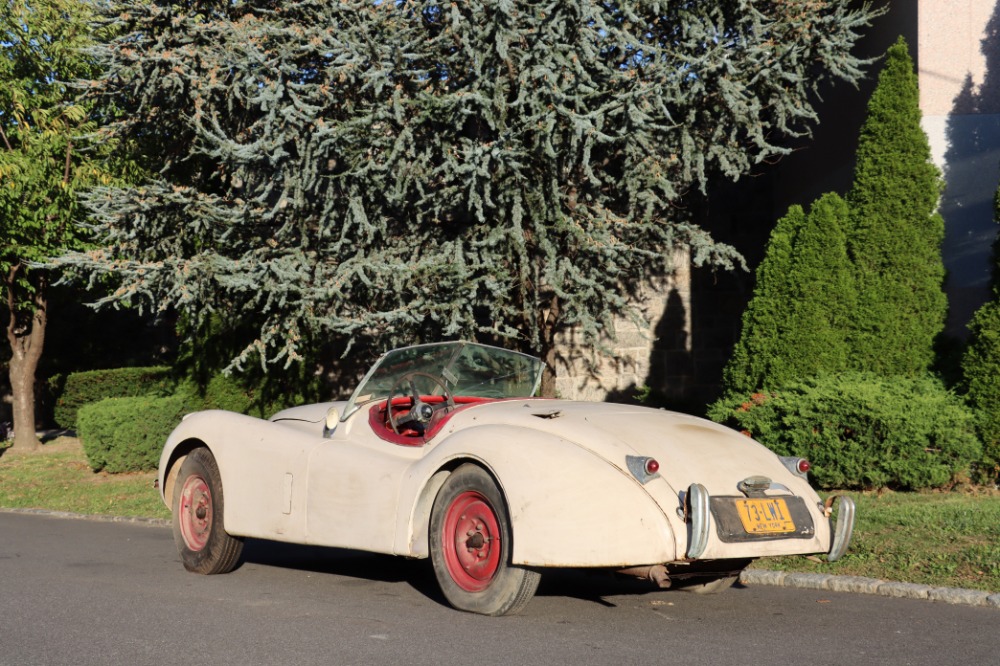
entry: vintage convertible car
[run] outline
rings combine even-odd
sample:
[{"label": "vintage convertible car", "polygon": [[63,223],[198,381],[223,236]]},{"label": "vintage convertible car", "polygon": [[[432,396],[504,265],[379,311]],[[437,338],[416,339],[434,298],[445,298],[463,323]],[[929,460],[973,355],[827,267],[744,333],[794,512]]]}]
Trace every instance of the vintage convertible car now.
[{"label": "vintage convertible car", "polygon": [[399,348],[380,357],[348,401],[303,406],[282,411],[267,421],[221,410],[189,414],[169,437],[159,463],[159,488],[173,512],[174,536],[186,569],[205,574],[230,572],[239,564],[244,537],[363,550],[430,560],[445,597],[455,608],[494,616],[519,611],[534,595],[542,570],[552,567],[604,568],[646,578],[657,584],[711,593],[728,587],[754,558],[824,552],[832,562],[845,552],[853,529],[854,505],[848,497],[831,496],[824,503],[808,484],[806,460],[781,458],[746,436],[700,418],[638,406],[534,398],[544,365],[530,356],[466,341]]}]

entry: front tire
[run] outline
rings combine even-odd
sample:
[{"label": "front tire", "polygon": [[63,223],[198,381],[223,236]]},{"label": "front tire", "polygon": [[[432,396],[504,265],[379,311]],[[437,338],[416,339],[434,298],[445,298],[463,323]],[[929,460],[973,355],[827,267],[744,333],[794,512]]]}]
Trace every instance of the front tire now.
[{"label": "front tire", "polygon": [[174,486],[172,502],[174,539],[180,553],[184,567],[189,571],[202,574],[217,574],[230,572],[239,565],[243,547],[243,540],[226,534],[224,523],[224,500],[221,479],[215,458],[207,448],[194,449],[184,460]]},{"label": "front tire", "polygon": [[512,532],[504,498],[492,477],[477,465],[465,464],[454,471],[444,482],[435,500],[430,520],[430,555],[437,580],[448,602],[457,609],[487,615],[496,616],[516,613],[523,609],[534,595],[540,580],[538,572],[511,565]]}]

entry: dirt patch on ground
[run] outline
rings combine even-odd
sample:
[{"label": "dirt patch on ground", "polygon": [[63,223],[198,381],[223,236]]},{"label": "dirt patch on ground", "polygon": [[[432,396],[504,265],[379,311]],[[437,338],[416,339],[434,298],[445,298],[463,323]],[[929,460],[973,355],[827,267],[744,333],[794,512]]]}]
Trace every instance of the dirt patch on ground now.
[{"label": "dirt patch on ground", "polygon": [[15,457],[16,456],[27,456],[44,455],[54,453],[79,453],[83,456],[83,451],[82,444],[78,438],[74,436],[64,435],[56,435],[49,437],[42,436],[42,448],[31,451],[22,451],[11,448],[0,449],[0,455]]},{"label": "dirt patch on ground", "polygon": [[43,440],[42,453],[49,452],[83,452],[82,444],[79,438],[73,436],[61,435],[53,439]]}]

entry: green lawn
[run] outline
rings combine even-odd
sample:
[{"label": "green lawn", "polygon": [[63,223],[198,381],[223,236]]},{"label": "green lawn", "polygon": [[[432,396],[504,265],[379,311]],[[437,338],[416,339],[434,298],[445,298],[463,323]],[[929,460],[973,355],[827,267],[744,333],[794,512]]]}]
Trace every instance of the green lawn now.
[{"label": "green lawn", "polygon": [[35,508],[100,515],[169,518],[169,510],[163,505],[153,484],[156,477],[154,472],[113,475],[93,472],[90,468],[78,440],[71,438],[59,438],[44,445],[41,451],[23,453],[6,450],[0,458],[0,508]]},{"label": "green lawn", "polygon": [[[948,587],[961,587],[1000,592],[1000,491],[981,492],[852,494],[857,504],[857,523],[850,551],[841,561],[830,565],[817,558],[782,558],[760,561],[754,566],[771,569],[851,575]],[[91,472],[77,439],[61,438],[47,444],[38,453],[5,452],[0,458],[0,507],[44,509],[102,515],[170,518],[153,485],[155,473],[116,475]]]},{"label": "green lawn", "polygon": [[961,587],[1000,592],[1000,494],[996,490],[972,492],[883,493],[852,493],[857,505],[857,522],[849,553],[835,564],[820,563],[804,558],[783,558],[758,562],[757,567],[793,571],[853,575],[947,587]]}]

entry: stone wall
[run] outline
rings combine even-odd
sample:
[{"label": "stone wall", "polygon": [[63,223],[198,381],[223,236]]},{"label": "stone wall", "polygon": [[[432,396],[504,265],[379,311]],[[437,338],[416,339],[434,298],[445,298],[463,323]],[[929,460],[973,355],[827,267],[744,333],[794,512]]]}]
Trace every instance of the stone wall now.
[{"label": "stone wall", "polygon": [[557,372],[557,392],[560,397],[573,399],[626,401],[633,399],[637,389],[648,387],[670,400],[685,400],[690,393],[694,380],[691,358],[691,268],[689,252],[685,249],[678,249],[673,257],[674,271],[671,275],[655,277],[638,289],[638,308],[649,325],[626,318],[616,319],[614,338],[605,341],[617,354],[617,358],[610,358],[586,349],[573,360],[569,360],[569,349],[577,349],[580,342],[573,330],[560,337],[561,350]]}]

